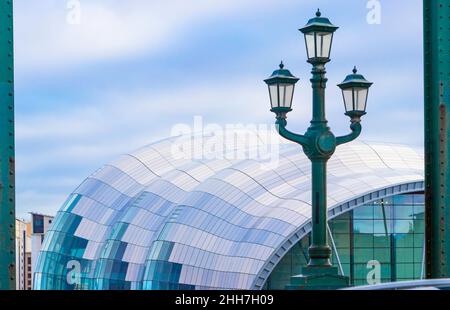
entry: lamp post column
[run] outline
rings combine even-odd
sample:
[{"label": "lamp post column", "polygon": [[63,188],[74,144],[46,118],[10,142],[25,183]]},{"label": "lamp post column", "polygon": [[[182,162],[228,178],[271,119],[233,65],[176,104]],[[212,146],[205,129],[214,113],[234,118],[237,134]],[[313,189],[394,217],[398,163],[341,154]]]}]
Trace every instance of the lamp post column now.
[{"label": "lamp post column", "polygon": [[328,244],[327,235],[327,220],[326,197],[326,169],[327,161],[322,159],[314,159],[312,162],[312,243],[309,252],[310,260],[308,266],[311,267],[331,267],[331,249]]},{"label": "lamp post column", "polygon": [[311,81],[313,92],[313,118],[311,122],[311,126],[315,128],[315,127],[326,128],[328,122],[325,117],[325,94],[326,84],[328,80],[326,76],[325,64],[322,63],[318,64],[313,64],[312,76]]},{"label": "lamp post column", "polygon": [[313,91],[313,116],[310,127],[305,135],[310,137],[311,144],[305,147],[305,152],[311,161],[312,168],[312,241],[309,250],[310,261],[308,267],[331,267],[331,249],[328,244],[327,239],[327,215],[326,168],[328,160],[334,152],[336,146],[336,142],[334,136],[327,125],[327,121],[325,115],[325,91],[327,81],[325,67],[325,63],[314,63],[313,66],[311,82]]}]

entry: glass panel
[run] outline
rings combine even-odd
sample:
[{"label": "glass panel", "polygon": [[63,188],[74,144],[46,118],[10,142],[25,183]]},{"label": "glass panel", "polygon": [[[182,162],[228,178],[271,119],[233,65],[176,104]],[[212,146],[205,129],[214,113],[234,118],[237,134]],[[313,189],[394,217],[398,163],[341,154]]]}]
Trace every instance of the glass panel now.
[{"label": "glass panel", "polygon": [[414,265],[412,264],[398,264],[397,267],[397,278],[400,279],[413,279],[414,277]]},{"label": "glass panel", "polygon": [[373,219],[373,213],[374,215],[373,208],[373,207],[369,205],[365,206],[362,206],[354,210],[354,219]]},{"label": "glass panel", "polygon": [[285,87],[285,95],[286,97],[284,102],[284,106],[290,108],[291,108],[292,104],[294,89],[294,85],[288,85],[288,83]]},{"label": "glass panel", "polygon": [[342,268],[345,275],[349,275],[350,273],[350,264],[342,264]]},{"label": "glass panel", "polygon": [[314,34],[316,33],[307,33],[309,34],[305,34],[305,38],[306,46],[307,49],[308,59],[315,58],[316,56],[315,49]]},{"label": "glass panel", "polygon": [[414,264],[414,279],[420,279],[422,275],[422,265],[421,263],[419,264]]},{"label": "glass panel", "polygon": [[415,216],[414,214],[415,219],[424,219],[424,211],[425,213],[424,205],[414,205],[414,210]]},{"label": "glass panel", "polygon": [[393,219],[394,215],[394,211],[393,208],[395,208],[391,205],[384,204],[384,213],[386,217],[386,219]]},{"label": "glass panel", "polygon": [[414,247],[414,235],[412,234],[398,234],[395,236],[396,242],[396,246],[399,248],[410,248]]},{"label": "glass panel", "polygon": [[390,263],[391,257],[390,258],[391,254],[390,248],[378,248],[374,249],[374,259],[381,263]]},{"label": "glass panel", "polygon": [[388,218],[388,216],[387,212],[386,207],[385,207],[380,204],[381,205],[375,206],[374,207],[374,219],[383,219]]},{"label": "glass panel", "polygon": [[419,248],[414,248],[414,262],[420,264],[423,262],[424,251],[423,247]]},{"label": "glass panel", "polygon": [[[348,248],[337,248],[337,251],[342,264],[349,264],[350,262],[350,249]],[[333,257],[335,256],[333,252]]]},{"label": "glass panel", "polygon": [[411,220],[397,220],[395,221],[395,225],[394,232],[397,233],[404,233],[402,234],[412,233],[413,231],[413,221]]},{"label": "glass panel", "polygon": [[391,273],[391,265],[389,264],[381,264],[381,272],[382,282],[390,282],[391,278],[390,279]]},{"label": "glass panel", "polygon": [[278,101],[278,84],[274,84],[276,85],[270,85],[269,88],[270,93],[271,103],[272,108],[274,108],[279,106]]},{"label": "glass panel", "polygon": [[366,279],[365,278],[363,279],[355,279],[353,282],[355,286],[367,285],[368,284]]},{"label": "glass panel", "polygon": [[329,223],[330,227],[331,230],[333,234],[348,234],[350,230],[349,225],[349,221],[346,219],[342,220],[334,219]]},{"label": "glass panel", "polygon": [[355,220],[354,223],[354,232],[357,233],[368,233],[373,234],[374,230],[374,222],[371,220]]},{"label": "glass panel", "polygon": [[408,205],[413,204],[413,195],[398,195],[393,198],[393,203],[396,205]]},{"label": "glass panel", "polygon": [[360,88],[355,88],[355,106],[357,111],[365,111],[366,109],[366,105],[367,99],[368,89]]},{"label": "glass panel", "polygon": [[285,107],[285,103],[286,97],[285,98],[286,92],[286,88],[284,84],[279,84],[279,100],[280,98],[279,106],[281,107]]},{"label": "glass panel", "polygon": [[374,259],[374,249],[372,248],[355,248],[354,251],[354,259],[355,263],[361,263],[366,264],[370,261]]},{"label": "glass panel", "polygon": [[413,205],[396,205],[394,209],[395,211],[395,218],[398,219],[412,219],[414,214]]},{"label": "glass panel", "polygon": [[354,235],[354,247],[361,248],[373,248],[374,246],[374,235],[372,234],[361,234],[357,233],[355,234]]},{"label": "glass panel", "polygon": [[346,112],[353,111],[353,90],[351,89],[346,89],[348,90],[343,90],[343,96],[345,107]]},{"label": "glass panel", "polygon": [[376,234],[374,237],[374,247],[377,248],[389,248],[390,246],[390,237],[385,235],[386,234]]},{"label": "glass panel", "polygon": [[413,231],[416,233],[423,233],[425,230],[424,220],[415,220],[413,226]]},{"label": "glass panel", "polygon": [[382,200],[385,205],[392,205],[393,203],[393,197],[388,197],[383,199]]},{"label": "glass panel", "polygon": [[36,234],[44,233],[44,217],[41,215],[34,215],[32,216],[33,228],[33,233]]},{"label": "glass panel", "polygon": [[[374,266],[370,264],[364,263],[354,264],[354,273],[355,279],[354,284],[357,285],[366,285],[368,284],[367,279],[369,275],[369,271],[370,272],[374,270]],[[384,264],[378,267],[380,267],[381,275],[382,278],[386,276],[386,267],[383,268]],[[374,279],[374,274],[372,274],[372,279]]]},{"label": "glass panel", "polygon": [[333,34],[329,33],[317,33],[318,54],[319,55],[316,56],[324,58],[329,58],[330,54],[331,47]]},{"label": "glass panel", "polygon": [[385,234],[385,235],[389,233],[389,221],[379,220],[374,220],[374,233],[377,234]]},{"label": "glass panel", "polygon": [[395,250],[396,256],[396,261],[399,263],[413,263],[414,261],[414,253],[413,248],[396,248],[396,252]]},{"label": "glass panel", "polygon": [[348,234],[334,234],[333,232],[333,237],[337,248],[348,248],[350,247],[350,243],[349,241],[350,239]]},{"label": "glass panel", "polygon": [[415,194],[414,197],[414,204],[418,205],[423,204],[425,203],[424,199],[424,195],[422,194]]},{"label": "glass panel", "polygon": [[424,234],[415,234],[414,237],[414,247],[422,249],[424,245]]}]

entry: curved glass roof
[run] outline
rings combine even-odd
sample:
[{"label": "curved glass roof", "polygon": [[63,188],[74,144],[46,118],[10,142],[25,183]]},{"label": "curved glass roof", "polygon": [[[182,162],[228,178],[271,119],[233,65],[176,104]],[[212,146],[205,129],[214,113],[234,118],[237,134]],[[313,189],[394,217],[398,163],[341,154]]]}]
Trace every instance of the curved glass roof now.
[{"label": "curved glass roof", "polygon": [[[201,156],[180,156],[180,144],[185,155],[195,155],[198,149],[192,142],[194,136],[170,138],[144,147],[104,166],[85,180],[69,197],[58,213],[45,239],[36,268],[34,289],[260,289],[276,264],[288,250],[310,230],[310,163],[298,145],[283,142],[275,147],[277,161],[268,164],[265,156],[252,156],[268,146],[260,139],[225,154],[215,149],[204,152],[200,151]],[[369,201],[393,194],[423,190],[423,157],[408,146],[355,142],[338,148],[328,165],[328,206],[331,218]],[[80,266],[81,277],[67,278],[73,266]],[[217,137],[203,137],[203,146]]]}]

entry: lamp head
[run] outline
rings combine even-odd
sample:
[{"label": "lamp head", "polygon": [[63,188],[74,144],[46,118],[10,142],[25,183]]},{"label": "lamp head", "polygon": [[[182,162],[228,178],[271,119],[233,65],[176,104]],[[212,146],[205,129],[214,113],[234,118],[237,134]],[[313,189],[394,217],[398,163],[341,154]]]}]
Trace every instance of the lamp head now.
[{"label": "lamp head", "polygon": [[299,79],[292,74],[289,70],[285,69],[284,63],[282,61],[278,68],[280,69],[275,70],[269,78],[264,81],[268,85],[271,104],[271,111],[277,114],[277,117],[286,118],[286,114],[292,110],[292,104],[295,86]]}]

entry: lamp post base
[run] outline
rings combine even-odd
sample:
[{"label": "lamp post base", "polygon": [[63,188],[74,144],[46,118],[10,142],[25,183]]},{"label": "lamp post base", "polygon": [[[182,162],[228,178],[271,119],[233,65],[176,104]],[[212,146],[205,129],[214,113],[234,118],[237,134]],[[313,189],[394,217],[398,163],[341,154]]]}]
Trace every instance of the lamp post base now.
[{"label": "lamp post base", "polygon": [[334,290],[344,288],[350,286],[350,281],[349,277],[343,276],[339,274],[337,267],[304,267],[302,270],[302,274],[291,278],[291,284],[285,287],[288,290]]}]

